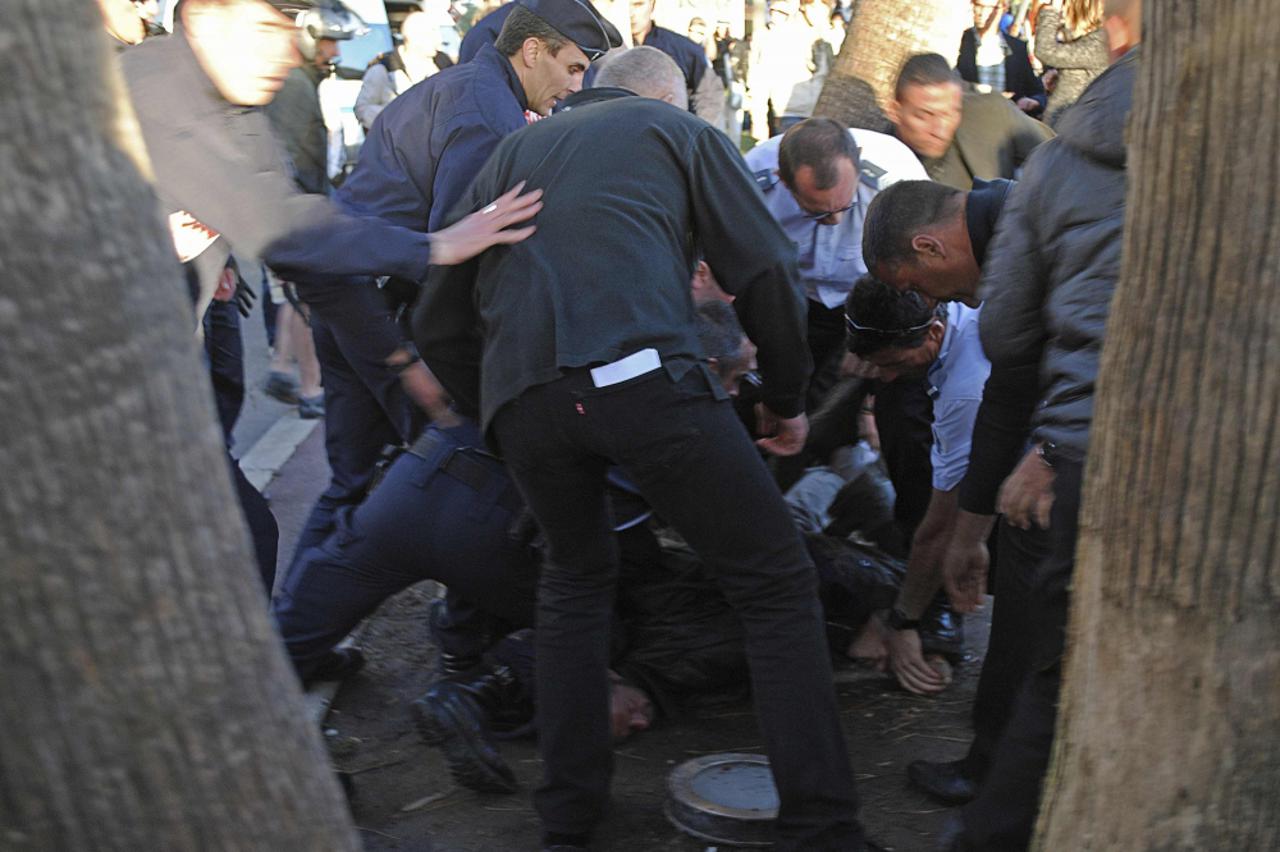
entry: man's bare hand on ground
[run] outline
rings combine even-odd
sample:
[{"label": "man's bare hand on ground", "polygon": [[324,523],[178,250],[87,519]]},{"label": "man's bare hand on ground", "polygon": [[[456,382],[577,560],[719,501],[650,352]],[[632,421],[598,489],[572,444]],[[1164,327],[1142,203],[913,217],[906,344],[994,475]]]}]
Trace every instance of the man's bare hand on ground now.
[{"label": "man's bare hand on ground", "polygon": [[511,190],[480,210],[467,216],[454,224],[431,235],[431,264],[436,265],[455,265],[466,261],[495,245],[518,243],[532,235],[536,229],[532,224],[518,228],[510,227],[528,221],[542,209],[542,189],[520,194],[524,186],[523,180]]},{"label": "man's bare hand on ground", "polygon": [[913,629],[899,630],[889,629],[886,641],[889,668],[902,687],[912,693],[922,695],[933,695],[941,692],[950,684],[950,679],[946,677],[924,657],[919,632]]}]

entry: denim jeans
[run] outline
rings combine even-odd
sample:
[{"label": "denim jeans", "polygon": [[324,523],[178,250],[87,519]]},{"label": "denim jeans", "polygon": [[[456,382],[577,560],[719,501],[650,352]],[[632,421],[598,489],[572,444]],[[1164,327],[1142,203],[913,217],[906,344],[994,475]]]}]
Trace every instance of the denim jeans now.
[{"label": "denim jeans", "polygon": [[839,721],[813,565],[779,493],[749,437],[706,368],[698,364],[677,379],[664,368],[605,388],[595,389],[587,369],[568,370],[561,379],[529,389],[499,410],[491,425],[512,475],[545,536],[549,552],[539,585],[536,671],[539,739],[546,775],[534,801],[548,832],[589,833],[605,812],[612,764],[607,673],[610,621],[619,557],[605,500],[606,468],[615,462],[634,483],[657,514],[673,525],[707,564],[742,621],[757,713],[780,796],[776,833],[779,850],[860,850],[863,843],[851,767]]}]

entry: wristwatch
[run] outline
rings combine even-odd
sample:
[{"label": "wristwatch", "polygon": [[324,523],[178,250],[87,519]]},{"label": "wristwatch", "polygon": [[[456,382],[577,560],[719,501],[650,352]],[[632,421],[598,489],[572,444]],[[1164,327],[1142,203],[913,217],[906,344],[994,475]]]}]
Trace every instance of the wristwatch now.
[{"label": "wristwatch", "polygon": [[896,605],[890,609],[886,620],[889,628],[896,631],[909,630],[918,630],[920,626],[920,619],[915,619],[909,618]]}]

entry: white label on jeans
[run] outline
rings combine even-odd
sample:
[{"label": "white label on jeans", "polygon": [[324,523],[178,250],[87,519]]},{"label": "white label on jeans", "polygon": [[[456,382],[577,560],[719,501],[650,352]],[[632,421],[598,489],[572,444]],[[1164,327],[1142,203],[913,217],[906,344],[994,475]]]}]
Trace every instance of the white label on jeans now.
[{"label": "white label on jeans", "polygon": [[648,348],[613,362],[590,370],[595,388],[602,388],[617,384],[653,371],[662,366],[657,349]]}]

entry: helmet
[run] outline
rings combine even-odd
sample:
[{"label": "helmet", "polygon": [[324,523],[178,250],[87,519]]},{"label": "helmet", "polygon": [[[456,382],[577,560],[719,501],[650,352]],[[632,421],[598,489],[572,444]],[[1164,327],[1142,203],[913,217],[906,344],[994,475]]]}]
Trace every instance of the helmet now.
[{"label": "helmet", "polygon": [[286,14],[296,14],[295,21],[299,29],[298,48],[304,59],[310,61],[316,57],[316,42],[321,39],[348,40],[364,35],[370,30],[361,17],[338,0],[313,0],[309,2],[277,2],[273,0],[272,5]]}]

